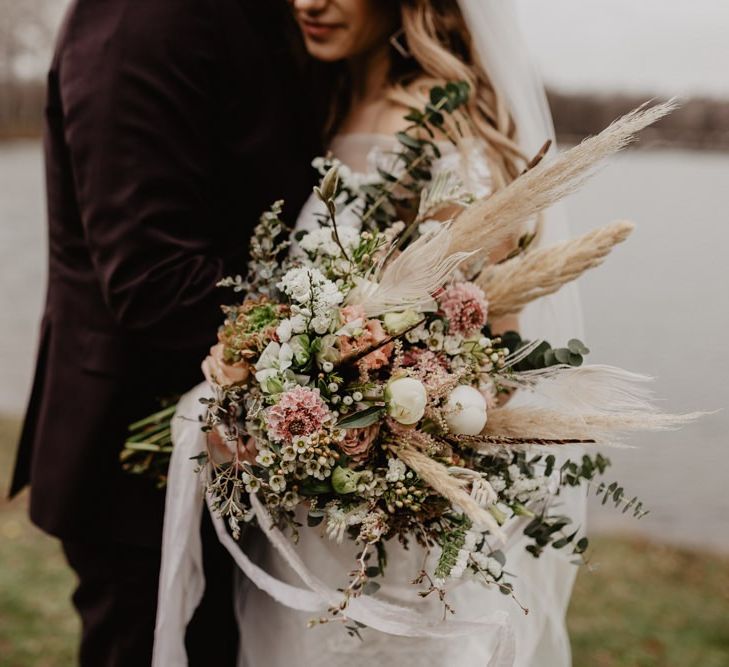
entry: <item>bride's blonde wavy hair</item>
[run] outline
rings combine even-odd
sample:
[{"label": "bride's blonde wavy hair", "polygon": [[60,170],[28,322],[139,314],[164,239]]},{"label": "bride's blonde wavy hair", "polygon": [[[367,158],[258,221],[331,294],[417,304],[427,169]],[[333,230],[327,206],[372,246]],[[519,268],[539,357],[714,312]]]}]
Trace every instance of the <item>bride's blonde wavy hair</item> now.
[{"label": "bride's blonde wavy hair", "polygon": [[467,81],[471,88],[471,95],[465,111],[470,121],[472,135],[483,140],[487,158],[490,164],[495,188],[503,187],[519,175],[527,161],[517,143],[517,129],[504,101],[481,66],[465,21],[456,0],[400,0],[402,29],[399,39],[403,44],[400,50],[393,48],[391,78],[394,89],[390,97],[394,102],[411,106],[421,106],[423,97],[432,86],[449,81]]}]

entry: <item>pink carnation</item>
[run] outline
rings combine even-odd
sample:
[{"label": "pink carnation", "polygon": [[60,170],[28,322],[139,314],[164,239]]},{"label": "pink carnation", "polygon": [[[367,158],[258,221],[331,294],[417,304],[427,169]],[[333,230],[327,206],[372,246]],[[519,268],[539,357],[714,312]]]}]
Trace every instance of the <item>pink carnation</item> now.
[{"label": "pink carnation", "polygon": [[291,442],[298,437],[305,437],[317,432],[330,417],[330,412],[318,392],[304,387],[297,387],[284,393],[277,404],[267,409],[266,414],[269,435],[275,440]]},{"label": "pink carnation", "polygon": [[449,321],[450,331],[465,334],[481,329],[487,322],[488,310],[488,303],[483,291],[475,284],[468,282],[461,282],[450,285],[438,296],[438,301],[441,311]]}]

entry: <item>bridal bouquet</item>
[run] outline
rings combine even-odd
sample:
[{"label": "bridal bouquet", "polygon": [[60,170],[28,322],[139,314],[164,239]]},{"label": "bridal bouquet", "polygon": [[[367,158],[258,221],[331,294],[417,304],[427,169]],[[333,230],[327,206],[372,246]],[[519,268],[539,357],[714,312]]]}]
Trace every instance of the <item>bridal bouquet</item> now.
[{"label": "bridal bouquet", "polygon": [[[630,429],[665,428],[682,419],[653,411],[640,384],[644,378],[612,367],[582,365],[588,348],[574,338],[558,349],[543,341],[524,342],[516,332],[496,336],[488,324],[495,318],[517,313],[529,302],[552,293],[604,259],[632,231],[631,223],[619,222],[552,247],[536,248],[523,225],[580,184],[598,160],[624,146],[636,132],[668,111],[668,105],[635,111],[593,138],[551,160],[535,159],[518,179],[486,199],[475,199],[455,172],[431,173],[440,151],[434,133],[447,134],[468,92],[461,84],[435,89],[425,110],[411,112],[412,128],[400,134],[391,169],[381,169],[377,178],[363,179],[329,157],[316,161],[323,177],[315,192],[322,204],[319,225],[299,235],[289,253],[290,233],[279,219],[280,202],[262,217],[252,239],[248,277],[229,278],[222,282],[243,297],[228,307],[214,347],[202,365],[212,396],[204,401],[201,425],[212,444],[197,458],[213,505],[235,535],[262,512],[295,540],[301,530],[319,530],[335,542],[355,541],[359,550],[339,607],[330,612],[342,615],[350,598],[375,592],[387,566],[387,544],[392,540],[420,545],[431,554],[430,565],[412,575],[424,594],[443,596],[450,580],[468,576],[511,595],[503,544],[517,531],[528,537],[526,548],[537,558],[546,548],[569,549],[579,559],[588,541],[554,503],[562,488],[588,484],[606,469],[610,461],[590,449]],[[154,418],[137,425],[125,457],[166,444],[165,424]],[[601,483],[597,492],[623,510],[643,515],[642,505],[616,484]],[[489,253],[506,239],[521,235],[517,250],[500,263],[488,263]],[[541,402],[511,407],[506,399],[516,390],[545,397]],[[576,443],[585,445],[574,461],[559,450]]]}]

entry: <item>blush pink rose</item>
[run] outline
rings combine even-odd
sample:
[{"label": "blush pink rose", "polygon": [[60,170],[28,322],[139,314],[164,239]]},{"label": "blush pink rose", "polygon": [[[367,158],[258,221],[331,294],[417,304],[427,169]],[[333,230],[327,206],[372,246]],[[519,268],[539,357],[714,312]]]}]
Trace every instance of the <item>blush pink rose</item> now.
[{"label": "blush pink rose", "polygon": [[246,382],[250,374],[250,365],[246,360],[242,360],[233,364],[228,364],[223,360],[224,350],[224,346],[221,342],[210,348],[210,353],[205,359],[202,364],[202,371],[207,381],[212,384],[216,384],[222,387],[242,384]]},{"label": "blush pink rose", "polygon": [[347,429],[343,440],[339,445],[341,450],[356,461],[364,460],[372,447],[376,439],[379,432],[379,424],[375,424],[368,427],[360,428]]},{"label": "blush pink rose", "polygon": [[[376,319],[364,320],[365,314],[361,305],[346,306],[340,311],[346,324],[359,319],[363,320],[363,332],[358,336],[339,336],[339,343],[341,354],[343,359],[353,356],[387,339],[388,335],[380,321]],[[367,370],[375,370],[383,367],[388,364],[394,348],[391,342],[370,353],[358,363]]]},{"label": "blush pink rose", "polygon": [[222,465],[231,463],[254,462],[258,450],[254,439],[250,437],[244,438],[239,436],[235,442],[229,439],[218,429],[215,429],[208,434],[207,441],[207,447],[210,458],[215,465]]}]

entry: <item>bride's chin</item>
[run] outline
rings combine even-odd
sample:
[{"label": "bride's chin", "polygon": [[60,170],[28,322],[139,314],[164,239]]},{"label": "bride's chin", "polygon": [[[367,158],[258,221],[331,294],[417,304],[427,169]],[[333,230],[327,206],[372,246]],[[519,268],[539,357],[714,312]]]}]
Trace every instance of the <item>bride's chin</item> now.
[{"label": "bride's chin", "polygon": [[332,34],[319,36],[308,34],[306,30],[302,28],[302,33],[305,47],[310,56],[318,60],[326,62],[333,62],[345,59],[350,55],[351,47],[341,29],[332,30]]},{"label": "bride's chin", "polygon": [[346,55],[341,53],[340,50],[329,45],[318,43],[311,43],[307,41],[306,48],[310,56],[317,60],[324,62],[335,62],[345,59]]}]

